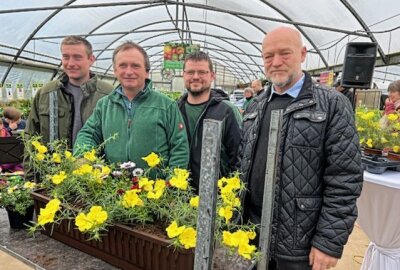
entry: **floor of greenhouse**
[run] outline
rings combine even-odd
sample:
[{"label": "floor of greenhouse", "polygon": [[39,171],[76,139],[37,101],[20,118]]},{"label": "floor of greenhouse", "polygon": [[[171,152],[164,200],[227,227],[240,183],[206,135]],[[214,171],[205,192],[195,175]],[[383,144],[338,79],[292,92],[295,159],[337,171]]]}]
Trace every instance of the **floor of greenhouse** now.
[{"label": "floor of greenhouse", "polygon": [[[0,270],[28,270],[32,269],[41,270],[95,270],[112,270],[116,268],[102,261],[63,244],[46,236],[39,233],[35,238],[27,237],[25,230],[10,230],[6,213],[3,209],[0,209]],[[368,238],[357,223],[344,250],[344,253],[335,270],[359,270],[366,250],[369,243]],[[236,267],[235,269],[241,270]]]}]

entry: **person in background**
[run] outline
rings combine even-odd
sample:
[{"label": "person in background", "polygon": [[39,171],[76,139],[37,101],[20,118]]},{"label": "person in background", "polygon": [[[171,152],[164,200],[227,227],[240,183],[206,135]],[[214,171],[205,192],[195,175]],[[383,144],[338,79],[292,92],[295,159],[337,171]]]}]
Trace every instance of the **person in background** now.
[{"label": "person in background", "polygon": [[343,87],[340,82],[340,79],[336,79],[336,80],[333,85],[333,86],[335,89],[337,91],[341,93],[346,96],[352,105],[353,107],[354,105],[354,100],[353,91],[355,91],[348,88]]},{"label": "person in background", "polygon": [[11,134],[16,131],[25,129],[26,125],[25,120],[21,119],[21,115],[22,115],[21,111],[13,107],[5,107],[3,111],[3,120],[2,118],[4,128]]},{"label": "person in background", "polygon": [[[6,172],[13,173],[19,171],[23,171],[23,167],[22,164],[18,163],[14,164],[0,164],[0,172]],[[12,136],[11,132],[4,126],[4,123],[2,119],[0,119],[0,138],[8,137]]]},{"label": "person in background", "polygon": [[400,80],[396,80],[389,84],[388,89],[388,97],[385,101],[384,113],[385,115],[396,112],[400,112]]},{"label": "person in background", "polygon": [[237,107],[232,104],[229,100],[228,95],[221,90],[211,90],[211,85],[215,77],[212,61],[206,53],[202,52],[197,52],[187,55],[184,61],[183,74],[184,81],[187,92],[178,102],[179,107],[184,119],[186,126],[186,131],[189,139],[190,151],[190,157],[189,168],[191,172],[192,182],[194,188],[198,192],[199,185],[202,142],[203,124],[203,119],[211,119],[218,120],[223,122],[223,131],[221,145],[220,176],[227,176],[236,170],[237,161],[237,152],[240,141],[240,136],[241,116]]},{"label": "person in background", "polygon": [[142,158],[148,156],[152,151],[163,158],[163,165],[171,169],[176,168],[187,169],[189,157],[189,148],[184,123],[176,102],[159,92],[153,90],[152,82],[149,78],[150,64],[149,57],[143,48],[134,42],[126,41],[117,47],[112,54],[114,73],[120,84],[113,90],[111,94],[101,99],[97,104],[93,113],[78,134],[73,150],[75,156],[80,156],[87,151],[95,148],[114,135],[118,133],[117,139],[108,141],[104,147],[105,160],[113,163],[130,161],[135,162],[138,167],[144,169],[148,166]]},{"label": "person in background", "polygon": [[360,194],[363,182],[359,141],[355,126],[353,109],[343,94],[318,87],[312,82],[310,74],[301,70],[301,64],[305,60],[307,49],[303,46],[300,32],[290,27],[279,27],[267,33],[262,44],[262,54],[266,77],[273,83],[263,95],[254,99],[251,108],[244,117],[240,150],[241,170],[241,178],[247,185],[248,190],[244,202],[244,221],[249,220],[256,224],[260,224],[261,220],[266,169],[266,163],[275,161],[267,159],[271,114],[273,110],[283,110],[281,133],[281,142],[279,148],[270,245],[269,250],[271,259],[269,270],[323,270],[333,268],[341,256],[345,245],[352,230],[357,216],[356,201]]},{"label": "person in background", "polygon": [[251,88],[245,88],[244,91],[244,100],[241,112],[242,114],[245,110],[246,111],[247,108],[252,101],[254,94],[253,89]]},{"label": "person in background", "polygon": [[[44,142],[48,142],[57,139],[66,139],[71,148],[75,141],[77,134],[92,113],[97,101],[111,92],[113,85],[100,80],[96,74],[90,72],[90,68],[95,60],[92,49],[92,45],[84,38],[79,36],[66,36],[61,43],[61,53],[63,72],[60,77],[46,84],[38,91],[33,100],[30,114],[27,121],[26,132],[30,135],[41,135]],[[50,108],[51,96],[57,100],[58,114],[54,115]],[[51,123],[55,123],[58,129],[52,132],[51,127]]]},{"label": "person in background", "polygon": [[253,80],[251,84],[251,88],[252,88],[255,94],[255,96],[259,96],[260,95],[264,92],[264,87],[263,89],[262,83],[260,79],[255,79],[257,80]]}]

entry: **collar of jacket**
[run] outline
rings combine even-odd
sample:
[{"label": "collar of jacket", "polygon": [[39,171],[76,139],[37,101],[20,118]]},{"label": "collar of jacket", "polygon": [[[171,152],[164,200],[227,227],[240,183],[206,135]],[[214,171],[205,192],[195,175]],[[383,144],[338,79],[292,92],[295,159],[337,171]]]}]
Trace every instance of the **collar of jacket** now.
[{"label": "collar of jacket", "polygon": [[[149,95],[152,90],[152,81],[149,79],[145,79],[145,86],[143,90],[141,91],[142,93],[141,95],[137,95],[133,100],[137,101],[145,98]],[[117,89],[121,87],[123,87],[119,84],[110,94],[109,96],[111,101],[119,103],[120,102],[124,102],[122,101],[122,97],[118,92],[117,94]]]},{"label": "collar of jacket", "polygon": [[[83,96],[84,98],[88,97],[92,93],[96,91],[97,89],[97,77],[94,73],[90,73],[90,79],[84,83],[80,85],[81,90],[82,88]],[[64,91],[69,80],[69,79],[68,75],[64,72],[59,76],[60,86],[60,88]]]},{"label": "collar of jacket", "polygon": [[[284,115],[303,108],[311,106],[315,104],[314,89],[313,91],[314,86],[310,75],[305,71],[303,71],[305,75],[305,77],[303,85],[300,91],[298,96],[289,104],[284,113]],[[268,102],[266,102],[271,93],[271,86],[269,86],[268,89],[258,96],[254,98],[253,97],[253,102],[265,102],[263,106]]]},{"label": "collar of jacket", "polygon": [[[226,93],[219,89],[211,89],[210,93],[210,97],[206,104],[210,105],[215,104],[220,102],[223,100],[229,100],[229,96]],[[185,93],[178,101],[179,107],[183,106],[187,101],[188,95],[188,93]]]}]

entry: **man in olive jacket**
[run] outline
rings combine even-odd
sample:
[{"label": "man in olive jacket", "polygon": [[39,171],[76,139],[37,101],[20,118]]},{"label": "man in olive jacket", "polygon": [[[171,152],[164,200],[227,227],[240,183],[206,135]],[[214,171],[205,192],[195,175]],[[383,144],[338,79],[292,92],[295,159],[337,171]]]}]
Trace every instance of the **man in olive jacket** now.
[{"label": "man in olive jacket", "polygon": [[244,218],[259,224],[261,219],[265,176],[266,162],[275,162],[267,159],[268,136],[272,110],[283,110],[283,115],[279,154],[277,158],[277,169],[270,249],[270,269],[301,270],[323,270],[333,268],[341,256],[345,245],[352,230],[357,216],[356,200],[360,194],[363,180],[358,136],[355,127],[353,110],[347,98],[339,93],[314,85],[309,74],[300,69],[306,55],[306,49],[302,44],[300,33],[292,28],[280,27],[267,34],[263,41],[262,52],[266,76],[273,83],[267,91],[254,99],[253,105],[243,118],[243,136],[240,148],[241,158],[241,177],[248,185],[244,208]]},{"label": "man in olive jacket", "polygon": [[115,134],[118,134],[116,139],[108,141],[104,147],[105,158],[111,162],[119,162],[134,161],[138,167],[143,168],[148,167],[142,159],[153,151],[164,159],[164,166],[171,168],[187,168],[189,156],[189,148],[184,123],[176,102],[161,93],[152,90],[152,82],[148,79],[150,64],[148,56],[142,47],[132,42],[128,41],[117,47],[113,54],[113,62],[114,72],[121,85],[116,88],[110,95],[103,98],[99,101],[93,113],[79,133],[74,148],[74,155],[79,156],[85,151],[96,147]]},{"label": "man in olive jacket", "polygon": [[90,73],[90,68],[95,60],[92,50],[91,44],[84,38],[77,36],[66,36],[61,43],[62,63],[64,72],[59,78],[48,83],[41,88],[34,97],[30,114],[27,122],[26,131],[29,135],[41,135],[45,143],[57,139],[67,139],[70,146],[72,146],[80,129],[92,113],[97,101],[104,96],[110,93],[113,87],[109,84],[98,79],[96,75]]}]

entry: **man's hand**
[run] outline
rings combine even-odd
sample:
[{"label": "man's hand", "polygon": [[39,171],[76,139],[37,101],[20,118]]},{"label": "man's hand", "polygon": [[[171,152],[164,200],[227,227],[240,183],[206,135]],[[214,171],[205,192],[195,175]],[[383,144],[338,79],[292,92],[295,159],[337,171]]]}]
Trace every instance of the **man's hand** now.
[{"label": "man's hand", "polygon": [[310,252],[309,259],[309,263],[312,267],[312,270],[322,270],[329,269],[336,266],[338,259],[338,258],[333,257],[326,254],[316,248],[312,247]]}]

